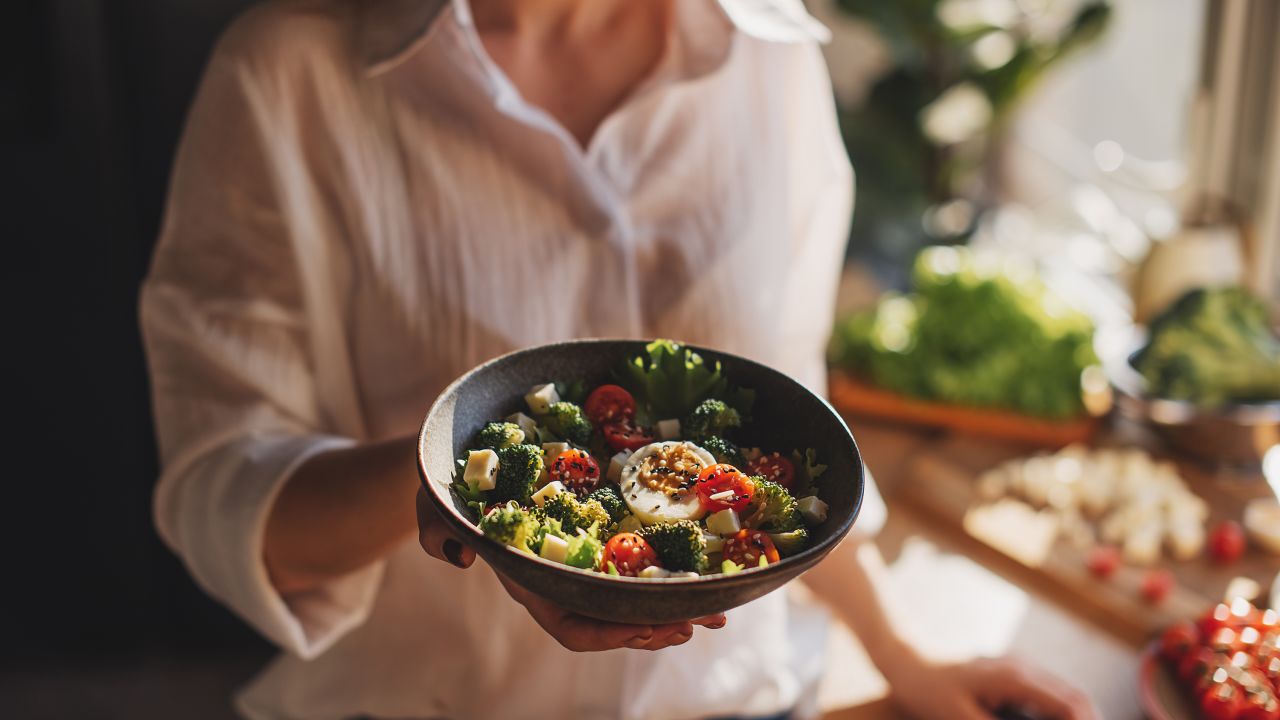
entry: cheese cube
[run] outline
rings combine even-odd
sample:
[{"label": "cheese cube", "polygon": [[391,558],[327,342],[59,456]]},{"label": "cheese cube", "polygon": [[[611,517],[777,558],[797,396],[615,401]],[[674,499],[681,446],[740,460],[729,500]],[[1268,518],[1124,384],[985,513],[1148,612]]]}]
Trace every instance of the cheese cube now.
[{"label": "cheese cube", "polygon": [[1179,560],[1189,560],[1200,554],[1205,542],[1204,527],[1196,520],[1182,520],[1171,523],[1166,531],[1166,538],[1174,557]]},{"label": "cheese cube", "polygon": [[663,578],[670,577],[671,574],[666,570],[660,567],[651,565],[651,566],[646,567],[639,572],[638,577],[645,578]]},{"label": "cheese cube", "polygon": [[549,464],[552,461],[562,453],[570,450],[570,445],[566,442],[546,442],[541,444],[545,457],[545,462]]},{"label": "cheese cube", "polygon": [[532,494],[531,498],[537,507],[542,507],[546,501],[556,494],[566,491],[566,487],[559,481],[553,481],[548,483],[536,492]]},{"label": "cheese cube", "polygon": [[629,451],[623,451],[618,453],[611,458],[607,472],[607,478],[615,483],[620,481],[621,473],[630,455]]},{"label": "cheese cube", "polygon": [[539,415],[548,414],[550,405],[561,401],[553,383],[549,383],[534,387],[523,397],[534,415]]},{"label": "cheese cube", "polygon": [[464,471],[463,480],[473,492],[491,490],[495,487],[498,468],[498,456],[492,449],[470,451]]},{"label": "cheese cube", "polygon": [[543,541],[540,552],[540,556],[545,559],[560,563],[564,563],[567,557],[568,545],[567,541],[555,535],[548,534]]},{"label": "cheese cube", "polygon": [[667,419],[656,422],[656,430],[661,440],[674,440],[679,438],[680,434],[680,423],[678,419]]},{"label": "cheese cube", "polygon": [[709,554],[722,552],[725,539],[717,535],[709,534],[704,533],[705,547],[705,552]]},{"label": "cheese cube", "polygon": [[718,535],[729,535],[736,534],[741,528],[741,524],[737,513],[734,510],[726,508],[711,515],[706,519],[707,530]]},{"label": "cheese cube", "polygon": [[797,502],[797,506],[805,522],[810,525],[814,525],[821,524],[827,518],[828,510],[828,505],[814,494],[801,499]]},{"label": "cheese cube", "polygon": [[535,442],[539,436],[536,421],[530,417],[521,412],[516,412],[504,419],[505,421],[513,423],[520,427],[525,436],[525,442],[530,443]]}]

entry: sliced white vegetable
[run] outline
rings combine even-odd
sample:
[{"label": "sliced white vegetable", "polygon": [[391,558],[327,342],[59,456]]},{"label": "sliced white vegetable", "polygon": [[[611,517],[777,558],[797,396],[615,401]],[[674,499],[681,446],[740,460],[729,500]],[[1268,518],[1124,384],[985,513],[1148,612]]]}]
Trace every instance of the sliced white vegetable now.
[{"label": "sliced white vegetable", "polygon": [[505,418],[505,421],[513,423],[520,427],[523,432],[527,442],[534,442],[539,438],[536,420],[521,412],[517,412]]},{"label": "sliced white vegetable", "polygon": [[810,495],[797,501],[797,506],[805,522],[810,525],[816,525],[824,522],[828,514],[828,505],[815,495]]},{"label": "sliced white vegetable", "polygon": [[542,415],[548,413],[550,405],[561,401],[553,383],[548,383],[543,385],[533,387],[525,396],[524,398],[532,413],[536,415]]},{"label": "sliced white vegetable", "polygon": [[542,507],[546,501],[555,495],[566,491],[566,487],[559,481],[552,481],[533,494],[531,497],[533,501],[538,507]]},{"label": "sliced white vegetable", "polygon": [[465,467],[463,478],[470,490],[477,491],[492,490],[495,486],[499,462],[497,455],[492,449],[472,450],[468,456],[468,460]]},{"label": "sliced white vegetable", "polygon": [[678,419],[667,419],[656,422],[656,430],[660,439],[665,440],[674,440],[680,438],[680,423]]},{"label": "sliced white vegetable", "polygon": [[627,451],[623,451],[618,453],[611,458],[607,472],[607,478],[615,483],[620,480],[621,474],[631,453]]},{"label": "sliced white vegetable", "polygon": [[544,452],[546,462],[549,463],[562,453],[567,451],[572,448],[568,442],[545,442],[541,444]]},{"label": "sliced white vegetable", "polygon": [[742,529],[741,523],[737,512],[728,508],[717,512],[707,517],[706,525],[708,531],[721,536],[735,534]]},{"label": "sliced white vegetable", "polygon": [[568,545],[567,541],[557,536],[548,534],[543,541],[540,552],[540,556],[549,560],[560,563],[564,563],[567,557]]}]

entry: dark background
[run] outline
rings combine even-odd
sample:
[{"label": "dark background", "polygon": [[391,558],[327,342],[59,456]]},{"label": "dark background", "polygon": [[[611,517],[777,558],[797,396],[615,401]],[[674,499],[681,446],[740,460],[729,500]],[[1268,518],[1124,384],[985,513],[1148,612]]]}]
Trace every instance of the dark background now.
[{"label": "dark background", "polygon": [[216,36],[248,0],[48,0],[12,3],[0,31],[0,136],[3,140],[5,237],[10,254],[4,264],[5,319],[17,326],[4,343],[18,400],[9,437],[5,500],[0,500],[4,553],[12,568],[0,597],[0,715],[8,717],[228,717],[228,690],[249,676],[270,656],[270,648],[234,617],[201,593],[156,535],[150,505],[157,467],[144,364],[136,317],[136,296],[157,234],[171,160],[189,101]]}]

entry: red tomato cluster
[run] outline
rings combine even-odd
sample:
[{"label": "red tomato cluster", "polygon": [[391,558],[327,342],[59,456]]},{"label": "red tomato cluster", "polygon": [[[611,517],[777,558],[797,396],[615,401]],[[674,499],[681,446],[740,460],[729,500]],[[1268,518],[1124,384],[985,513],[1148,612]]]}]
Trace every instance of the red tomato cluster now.
[{"label": "red tomato cluster", "polygon": [[589,420],[600,429],[606,443],[615,452],[626,450],[633,451],[654,442],[655,438],[650,430],[635,424],[636,402],[630,392],[618,385],[606,384],[597,387],[589,394],[584,403],[584,412]]},{"label": "red tomato cluster", "polygon": [[1196,697],[1203,717],[1212,720],[1280,720],[1280,616],[1273,610],[1262,611],[1241,599],[1229,605],[1219,604],[1195,622],[1186,621],[1166,629],[1161,638],[1161,656],[1173,668],[1184,685]]}]

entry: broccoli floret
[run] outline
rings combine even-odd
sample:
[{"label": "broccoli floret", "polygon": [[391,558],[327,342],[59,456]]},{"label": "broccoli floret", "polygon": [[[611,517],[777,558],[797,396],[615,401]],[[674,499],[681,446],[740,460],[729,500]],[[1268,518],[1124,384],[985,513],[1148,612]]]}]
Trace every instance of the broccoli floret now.
[{"label": "broccoli floret", "polygon": [[495,450],[523,443],[525,439],[525,433],[517,424],[508,422],[489,422],[477,435],[474,445],[475,449],[491,449]]},{"label": "broccoli floret", "polygon": [[754,491],[750,501],[742,514],[744,525],[756,529],[779,533],[791,532],[803,527],[803,521],[795,498],[782,486],[761,476],[752,476]]},{"label": "broccoli floret", "polygon": [[1209,408],[1227,403],[1280,399],[1280,341],[1272,333],[1265,305],[1242,288],[1224,287],[1209,289],[1196,289],[1183,296],[1150,323],[1150,342],[1134,357],[1134,365],[1147,381],[1149,392],[1154,396],[1189,401]]},{"label": "broccoli floret", "polygon": [[544,420],[548,428],[559,437],[581,446],[589,446],[594,428],[586,417],[581,407],[571,402],[561,401],[551,405]]},{"label": "broccoli floret", "polygon": [[543,469],[543,450],[537,445],[519,444],[497,450],[499,467],[494,489],[490,493],[490,501],[495,502],[513,500],[522,505],[529,505],[537,482]]},{"label": "broccoli floret", "polygon": [[718,463],[729,464],[739,468],[745,467],[746,461],[737,445],[721,436],[710,436],[701,439],[698,444],[712,454]]},{"label": "broccoli floret", "polygon": [[596,499],[578,500],[574,493],[560,492],[545,501],[542,508],[547,517],[558,520],[566,533],[573,533],[580,529],[597,536],[612,527],[613,522],[607,510]]},{"label": "broccoli floret", "polygon": [[723,436],[726,430],[737,427],[741,425],[741,417],[738,411],[729,406],[725,402],[715,399],[707,399],[702,402],[686,417],[681,426],[684,435],[697,441],[712,436]]},{"label": "broccoli floret", "polygon": [[617,486],[606,484],[587,495],[587,500],[595,500],[606,510],[610,518],[611,522],[615,523],[621,520],[629,511]]},{"label": "broccoli floret", "polygon": [[703,572],[707,567],[706,543],[702,530],[696,523],[686,520],[676,522],[647,526],[637,533],[651,545],[657,554],[663,568],[670,571],[682,571]]},{"label": "broccoli floret", "polygon": [[809,537],[808,531],[804,526],[791,531],[779,533],[770,533],[770,537],[774,544],[780,556],[786,557],[799,552],[807,546]]},{"label": "broccoli floret", "polygon": [[514,503],[507,503],[487,513],[481,518],[479,526],[484,535],[494,540],[523,551],[537,553],[530,545],[542,526],[531,514]]}]

